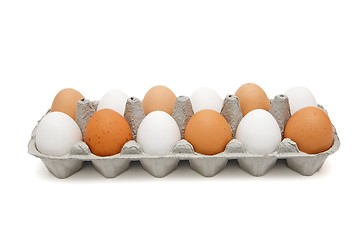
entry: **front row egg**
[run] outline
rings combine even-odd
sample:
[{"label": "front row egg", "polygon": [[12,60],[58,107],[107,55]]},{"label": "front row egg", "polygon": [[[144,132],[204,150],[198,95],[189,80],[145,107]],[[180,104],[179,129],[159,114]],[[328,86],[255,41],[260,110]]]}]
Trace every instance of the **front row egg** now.
[{"label": "front row egg", "polygon": [[284,137],[289,138],[296,143],[300,151],[310,154],[315,154],[323,152],[327,150],[332,146],[334,139],[334,132],[332,124],[327,114],[321,109],[317,107],[309,106],[311,107],[306,107],[299,110],[292,116],[290,118],[285,128]]},{"label": "front row egg", "polygon": [[256,154],[269,154],[275,151],[278,147],[282,139],[281,131],[278,124],[276,120],[269,112],[262,109],[257,109],[248,113],[244,117],[240,122],[236,132],[236,137],[244,146],[249,153]]},{"label": "front row egg", "polygon": [[79,127],[73,119],[68,115],[62,112],[56,112],[51,112],[44,116],[39,123],[36,129],[35,145],[39,152],[47,155],[56,156],[62,156],[69,153],[74,144],[82,140],[82,136],[81,131]]},{"label": "front row egg", "polygon": [[98,156],[109,156],[114,155],[119,153],[126,142],[130,141],[132,139],[132,135],[130,127],[127,121],[117,112],[113,110],[107,109],[103,109],[94,113],[89,120],[85,130],[84,138],[85,142],[89,147],[92,153]]},{"label": "front row egg", "polygon": [[195,152],[207,155],[214,155],[220,153],[224,151],[226,146],[232,139],[232,135],[229,123],[226,120],[221,114],[213,110],[206,109],[198,112],[193,115],[189,120],[186,126],[185,131],[184,137],[194,148]]},{"label": "front row egg", "polygon": [[152,111],[143,119],[139,126],[137,133],[137,142],[140,146],[143,152],[150,155],[163,155],[170,154],[176,145],[181,139],[181,136],[179,128],[175,120],[168,113],[161,111]]}]

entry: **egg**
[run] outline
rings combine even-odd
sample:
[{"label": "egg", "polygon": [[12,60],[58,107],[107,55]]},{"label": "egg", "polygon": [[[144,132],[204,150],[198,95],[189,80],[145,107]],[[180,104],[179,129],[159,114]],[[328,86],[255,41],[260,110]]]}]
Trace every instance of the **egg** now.
[{"label": "egg", "polygon": [[236,132],[236,137],[244,146],[249,153],[256,154],[268,154],[274,152],[278,147],[281,141],[281,132],[278,124],[276,120],[269,112],[262,109],[255,109],[247,114],[240,122]]},{"label": "egg", "polygon": [[194,113],[195,113],[202,110],[208,109],[213,110],[220,113],[221,110],[223,105],[223,101],[219,94],[214,90],[210,88],[204,87],[200,88],[195,91],[194,91],[190,97],[190,99]]},{"label": "egg", "polygon": [[140,146],[144,153],[151,155],[163,155],[170,154],[176,145],[181,139],[180,131],[178,126],[176,122],[168,113],[161,111],[153,111],[146,116],[142,121],[139,126],[137,133],[137,142]]},{"label": "egg", "polygon": [[119,154],[124,144],[132,139],[132,135],[130,127],[127,121],[118,112],[108,109],[103,109],[94,113],[92,117],[89,120],[87,125],[86,125],[84,137],[85,142],[89,147],[92,153],[98,156],[109,156]]},{"label": "egg", "polygon": [[129,98],[125,93],[119,90],[115,89],[113,89],[104,94],[104,95],[99,102],[97,109],[97,111],[104,109],[109,109],[113,110],[117,112],[121,115],[124,116],[127,99]]},{"label": "egg", "polygon": [[142,102],[142,105],[145,115],[149,114],[150,112],[157,111],[163,111],[171,115],[173,111],[175,104],[176,100],[176,96],[168,87],[160,85],[159,85],[150,89],[145,95]]},{"label": "egg", "polygon": [[312,93],[308,88],[299,86],[301,87],[294,87],[288,90],[284,93],[288,98],[289,102],[291,115],[295,114],[298,110],[305,107],[312,106],[316,107],[317,105],[315,98]]},{"label": "egg", "polygon": [[78,101],[84,99],[84,97],[81,93],[74,89],[70,88],[67,88],[62,90],[55,96],[51,108],[51,112],[56,112],[54,111],[62,112],[68,115],[74,120],[76,120],[77,105]]},{"label": "egg", "polygon": [[236,91],[235,95],[238,97],[240,106],[243,116],[244,116],[251,111],[257,109],[262,109],[268,111],[270,110],[270,102],[265,92],[262,88],[257,85],[253,83],[247,83],[240,86],[240,88]]},{"label": "egg", "polygon": [[194,148],[195,152],[207,155],[212,155],[220,153],[224,151],[226,146],[232,139],[232,135],[230,127],[228,123],[224,117],[219,113],[213,110],[206,109],[198,112],[193,115],[189,120],[186,126],[185,130],[184,139],[188,141]]},{"label": "egg", "polygon": [[42,118],[38,125],[36,129],[35,142],[36,147],[38,151],[44,154],[52,156],[62,156],[70,152],[74,144],[82,140],[82,136],[81,131],[79,127],[73,119],[64,113],[60,112],[50,112]]},{"label": "egg", "polygon": [[291,117],[286,125],[284,135],[285,138],[289,138],[296,143],[300,151],[310,154],[315,154],[323,152],[327,150],[332,146],[334,139],[334,133],[333,129],[332,124],[327,114],[321,109],[317,107],[309,106],[311,107],[306,107],[299,110]]}]

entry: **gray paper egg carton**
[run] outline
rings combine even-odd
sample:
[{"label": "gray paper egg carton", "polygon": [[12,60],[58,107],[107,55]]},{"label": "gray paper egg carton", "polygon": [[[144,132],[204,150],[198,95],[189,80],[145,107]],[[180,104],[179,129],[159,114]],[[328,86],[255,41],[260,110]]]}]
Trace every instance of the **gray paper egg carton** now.
[{"label": "gray paper egg carton", "polygon": [[[195,153],[191,144],[183,139],[177,143],[171,154],[163,156],[154,156],[145,154],[137,142],[135,141],[139,125],[145,116],[139,99],[133,97],[128,99],[124,116],[130,125],[134,139],[125,144],[120,153],[112,156],[100,157],[92,154],[85,142],[81,141],[75,144],[69,154],[59,157],[44,155],[37,150],[35,144],[36,126],[33,132],[28,147],[28,153],[40,158],[51,173],[58,178],[66,178],[82,169],[83,161],[91,161],[95,169],[106,178],[113,178],[124,172],[129,168],[131,161],[139,161],[144,169],[155,177],[163,177],[175,170],[180,160],[188,160],[192,169],[206,177],[214,176],[226,167],[228,160],[236,159],[239,167],[254,176],[261,176],[267,173],[276,163],[277,159],[285,159],[289,168],[305,176],[311,176],[320,169],[328,156],[339,149],[340,142],[334,127],[334,142],[331,148],[325,152],[318,154],[306,154],[299,151],[295,142],[285,138],[274,153],[263,155],[249,154],[239,140],[233,139],[228,143],[224,152],[212,156]],[[233,137],[234,137],[242,115],[237,97],[229,94],[224,100],[223,107],[221,113],[226,119],[230,125]],[[189,97],[181,96],[177,98],[172,115],[179,127],[183,138],[186,124],[193,114],[191,103]],[[283,135],[285,126],[290,116],[290,111],[287,97],[283,95],[277,95],[271,102],[270,112],[277,121]],[[88,121],[96,110],[98,101],[91,102],[87,99],[78,102],[77,122],[83,134]]]}]

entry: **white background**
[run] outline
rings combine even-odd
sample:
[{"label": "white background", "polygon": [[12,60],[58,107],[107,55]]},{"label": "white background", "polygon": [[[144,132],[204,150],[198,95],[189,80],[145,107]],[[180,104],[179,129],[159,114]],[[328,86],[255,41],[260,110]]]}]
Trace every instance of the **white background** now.
[{"label": "white background", "polygon": [[[315,0],[291,1],[135,1],[0,1],[0,46],[1,114],[0,229],[0,239],[171,239],[271,239],[359,239],[360,195],[360,161],[357,154],[359,141],[359,89],[354,86],[360,79],[360,9],[358,1],[319,1]],[[324,105],[337,129],[342,145],[338,152],[329,157],[322,169],[312,177],[303,177],[280,163],[264,177],[255,178],[241,170],[232,161],[225,170],[213,178],[205,178],[190,169],[187,162],[182,163],[177,171],[162,179],[153,178],[136,163],[128,171],[115,179],[106,179],[96,172],[91,165],[86,165],[82,171],[65,180],[58,180],[50,174],[40,160],[27,154],[27,144],[36,121],[46,112],[57,92],[66,87],[73,87],[92,100],[98,100],[108,89],[117,88],[141,99],[150,87],[159,84],[167,85],[178,95],[190,95],[197,87],[206,86],[214,88],[223,96],[234,92],[245,82],[256,82],[272,97],[294,86],[303,85],[311,89],[320,104]]]}]

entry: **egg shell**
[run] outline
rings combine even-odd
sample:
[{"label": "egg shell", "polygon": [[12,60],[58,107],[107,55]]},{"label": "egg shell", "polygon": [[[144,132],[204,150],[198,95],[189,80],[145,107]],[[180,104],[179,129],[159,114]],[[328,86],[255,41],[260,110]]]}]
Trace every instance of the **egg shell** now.
[{"label": "egg shell", "polygon": [[132,136],[130,127],[126,120],[118,113],[112,110],[108,109],[102,109],[102,110],[95,112],[89,120],[85,129],[85,134],[84,139],[86,143],[89,147],[92,153],[98,156],[109,156],[114,155],[120,152],[125,143],[132,139]]},{"label": "egg shell", "polygon": [[306,107],[299,110],[292,116],[290,118],[286,125],[285,130],[284,137],[289,138],[296,143],[299,149],[304,152],[310,154],[315,154],[323,152],[329,149],[332,145],[334,141],[334,136],[333,127],[331,122],[327,114],[321,109],[317,107]]},{"label": "egg shell", "polygon": [[240,140],[244,145],[248,152],[255,154],[269,154],[273,152],[278,148],[281,141],[282,140],[281,133],[279,126],[275,118],[268,112],[262,109],[255,109],[247,114],[241,121],[238,127],[236,134],[236,138]]},{"label": "egg shell", "polygon": [[186,126],[185,131],[184,139],[191,143],[197,153],[208,155],[214,155],[220,153],[224,151],[226,146],[232,138],[231,130],[229,124],[224,117],[219,113],[213,110],[206,109],[198,112],[193,115],[190,119]]},{"label": "egg shell", "polygon": [[36,146],[39,151],[44,154],[56,156],[62,156],[69,153],[74,144],[82,140],[82,135],[79,127],[74,120],[64,113],[60,112],[50,112],[42,118],[36,130]]},{"label": "egg shell", "polygon": [[176,100],[176,96],[168,87],[160,85],[157,86],[153,87],[145,94],[145,95],[142,102],[142,105],[145,115],[149,114],[150,112],[157,111],[163,111],[171,115],[173,112],[174,107]]},{"label": "egg shell", "polygon": [[198,89],[194,91],[190,97],[191,102],[194,113],[196,113],[202,110],[208,109],[213,110],[219,113],[220,113],[221,110],[223,105],[223,100],[220,96],[216,91],[212,89],[207,87],[203,87]]},{"label": "egg shell", "polygon": [[141,147],[143,151],[147,154],[154,155],[163,155],[170,154],[178,142],[181,138],[180,131],[176,122],[168,113],[161,111],[153,111],[146,116],[142,121],[137,132],[137,142]]},{"label": "egg shell", "polygon": [[316,107],[317,103],[314,96],[311,91],[308,88],[300,86],[298,87],[294,87],[290,89],[289,89],[283,94],[288,97],[290,108],[291,115],[293,115],[299,110],[305,107],[312,106]]},{"label": "egg shell", "polygon": [[81,93],[74,89],[70,88],[67,88],[62,90],[58,93],[57,94],[54,99],[51,107],[51,111],[53,112],[57,111],[62,112],[68,115],[74,120],[76,120],[77,104],[79,100],[84,99],[84,97]]},{"label": "egg shell", "polygon": [[253,83],[247,83],[243,85],[236,91],[235,95],[238,97],[241,109],[243,116],[244,116],[251,111],[257,109],[262,109],[268,111],[270,110],[270,102],[265,92],[262,88],[257,85]]},{"label": "egg shell", "polygon": [[129,97],[123,92],[119,90],[115,89],[113,89],[104,94],[104,95],[99,102],[97,109],[98,111],[102,109],[109,109],[113,110],[117,112],[121,115],[124,116],[125,109],[127,100]]}]

